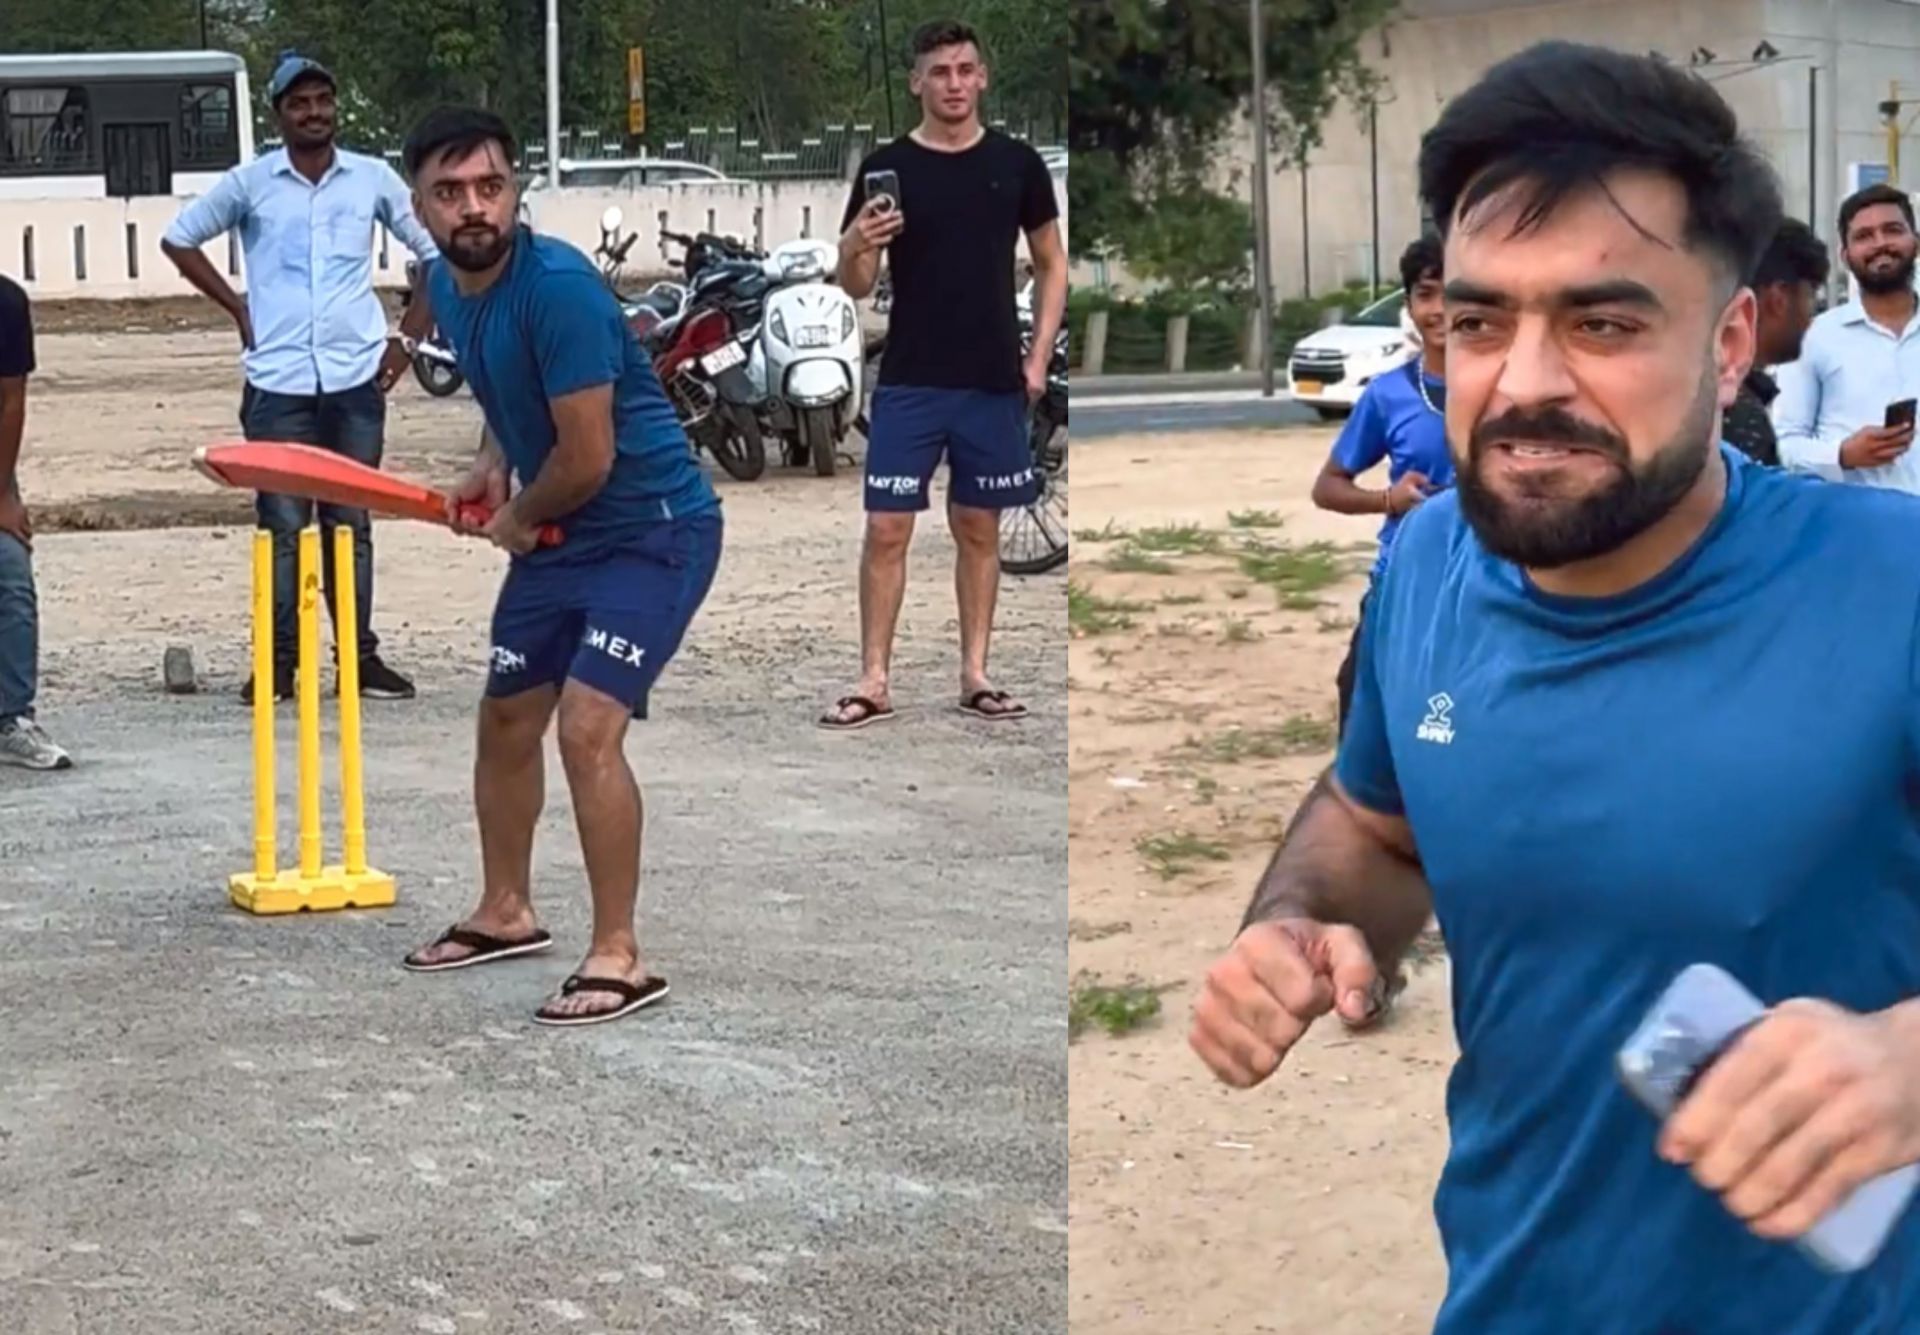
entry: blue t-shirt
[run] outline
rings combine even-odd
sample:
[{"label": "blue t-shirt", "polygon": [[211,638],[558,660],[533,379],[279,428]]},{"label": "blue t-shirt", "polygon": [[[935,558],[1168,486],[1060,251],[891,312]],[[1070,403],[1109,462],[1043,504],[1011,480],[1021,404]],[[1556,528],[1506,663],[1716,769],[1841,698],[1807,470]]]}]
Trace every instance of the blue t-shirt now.
[{"label": "blue t-shirt", "polygon": [[577,510],[554,521],[565,530],[565,543],[525,558],[549,563],[595,559],[650,524],[717,509],[718,497],[694,458],[686,436],[648,358],[627,326],[618,304],[587,256],[563,241],[521,229],[506,267],[489,290],[470,298],[460,294],[444,259],[429,266],[427,282],[435,316],[521,487],[531,483],[557,442],[549,400],[595,386],[612,383],[616,460],[604,487]]},{"label": "blue t-shirt", "polygon": [[[1411,471],[1418,471],[1429,479],[1430,490],[1451,486],[1454,469],[1445,434],[1443,381],[1424,373],[1417,355],[1403,366],[1378,376],[1363,392],[1333,446],[1332,460],[1355,477],[1375,467],[1383,459],[1389,459],[1389,486]],[[1379,533],[1379,551],[1372,574],[1376,582],[1386,567],[1392,545],[1405,515],[1387,516]],[[1428,407],[1414,379],[1422,375],[1434,406]]]},{"label": "blue t-shirt", "polygon": [[1839,1335],[1920,1330],[1920,1210],[1910,1211],[1873,1267],[1853,1277],[1826,1275],[1789,1245],[1758,1240],[1682,1169],[1656,1157],[1657,1122],[1619,1084],[1615,1052],[1675,975],[1697,960],[1721,964],[1768,1004],[1808,995],[1865,1013],[1920,995],[1920,499],[1884,490],[1844,487],[1763,469],[1723,445],[1731,481],[1722,511],[1688,554],[1645,586],[1604,600],[1552,597],[1480,545],[1449,492],[1415,512],[1364,624],[1356,686],[1336,773],[1358,802],[1409,819],[1452,961],[1452,1008],[1460,1055],[1446,1091],[1452,1144],[1434,1203],[1450,1277],[1437,1334]]}]

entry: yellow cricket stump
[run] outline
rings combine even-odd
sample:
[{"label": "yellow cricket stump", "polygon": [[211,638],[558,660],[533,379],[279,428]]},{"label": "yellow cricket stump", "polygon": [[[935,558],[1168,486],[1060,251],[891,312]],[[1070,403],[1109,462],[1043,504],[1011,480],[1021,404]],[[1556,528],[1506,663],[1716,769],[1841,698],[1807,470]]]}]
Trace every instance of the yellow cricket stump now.
[{"label": "yellow cricket stump", "polygon": [[[310,525],[299,535],[298,660],[298,708],[299,860],[297,869],[282,871],[278,868],[273,670],[273,555],[271,534],[256,530],[253,551],[253,720],[255,848],[254,870],[230,877],[230,896],[235,904],[256,914],[391,906],[397,899],[394,878],[366,865],[357,641],[339,646],[339,717],[343,855],[340,865],[323,865],[321,822],[318,615],[321,592],[319,529]],[[343,524],[334,531],[338,640],[358,635],[353,531]]]}]

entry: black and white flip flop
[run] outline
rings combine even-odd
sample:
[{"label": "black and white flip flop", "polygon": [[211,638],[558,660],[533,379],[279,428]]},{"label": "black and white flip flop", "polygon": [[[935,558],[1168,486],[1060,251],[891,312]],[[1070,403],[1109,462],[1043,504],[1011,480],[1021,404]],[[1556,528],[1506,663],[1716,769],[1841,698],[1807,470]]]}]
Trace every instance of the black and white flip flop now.
[{"label": "black and white flip flop", "polygon": [[637,985],[615,978],[592,977],[576,974],[568,977],[559,989],[564,998],[580,992],[608,992],[620,996],[623,1004],[613,1009],[576,1015],[553,1014],[550,1003],[535,1013],[534,1022],[557,1027],[579,1027],[618,1019],[666,998],[670,990],[664,978],[650,977]]},{"label": "black and white flip flop", "polygon": [[[444,931],[434,942],[413,952],[402,961],[403,967],[414,972],[435,972],[453,970],[504,959],[541,953],[551,949],[554,939],[543,929],[526,938],[511,940],[461,927],[457,924]],[[471,953],[460,957],[431,964],[418,962],[414,957],[436,946],[448,943],[467,947]]]}]

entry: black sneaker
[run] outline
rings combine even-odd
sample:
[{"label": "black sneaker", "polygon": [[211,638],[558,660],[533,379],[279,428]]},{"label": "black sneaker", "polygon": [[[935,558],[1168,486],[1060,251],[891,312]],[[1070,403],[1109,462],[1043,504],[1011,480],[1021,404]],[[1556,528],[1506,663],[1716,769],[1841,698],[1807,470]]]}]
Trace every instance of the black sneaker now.
[{"label": "black sneaker", "polygon": [[[292,667],[276,668],[274,675],[274,701],[278,703],[292,700],[295,696],[295,671]],[[254,677],[250,675],[242,690],[241,699],[243,704],[251,706],[254,700]]]},{"label": "black sneaker", "polygon": [[366,698],[398,700],[413,699],[417,693],[412,682],[387,665],[376,655],[368,655],[361,660],[359,675],[360,694]]}]

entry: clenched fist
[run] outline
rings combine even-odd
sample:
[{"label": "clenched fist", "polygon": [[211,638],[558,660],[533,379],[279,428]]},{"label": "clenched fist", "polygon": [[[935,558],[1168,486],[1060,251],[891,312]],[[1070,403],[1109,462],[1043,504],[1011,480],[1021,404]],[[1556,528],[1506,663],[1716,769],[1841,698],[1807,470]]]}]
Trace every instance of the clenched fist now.
[{"label": "clenched fist", "polygon": [[1208,972],[1195,1008],[1189,1044],[1223,1082],[1241,1089],[1268,1079],[1314,1020],[1334,1009],[1350,1025],[1366,1024],[1383,1004],[1384,986],[1368,944],[1358,928],[1295,918],[1255,924],[1245,929]]}]

